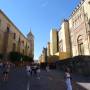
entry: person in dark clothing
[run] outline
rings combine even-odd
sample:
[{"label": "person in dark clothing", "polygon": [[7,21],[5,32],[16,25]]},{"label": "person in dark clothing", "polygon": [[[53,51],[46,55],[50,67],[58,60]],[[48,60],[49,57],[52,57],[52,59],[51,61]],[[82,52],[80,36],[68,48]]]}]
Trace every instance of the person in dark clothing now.
[{"label": "person in dark clothing", "polygon": [[10,69],[10,65],[7,61],[5,64],[4,62],[3,69],[4,69],[3,72],[3,79],[4,81],[8,80],[8,76]]}]

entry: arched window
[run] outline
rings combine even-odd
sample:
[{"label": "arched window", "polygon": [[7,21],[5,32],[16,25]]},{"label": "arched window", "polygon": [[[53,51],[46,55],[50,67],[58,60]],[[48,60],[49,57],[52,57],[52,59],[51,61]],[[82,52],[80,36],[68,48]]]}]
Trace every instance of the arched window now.
[{"label": "arched window", "polygon": [[16,33],[14,33],[14,37],[12,38],[16,39]]},{"label": "arched window", "polygon": [[10,31],[10,24],[7,24],[6,32],[9,33]]},{"label": "arched window", "polygon": [[81,35],[79,35],[77,39],[78,47],[78,54],[80,55],[84,55],[84,48],[83,43],[83,39]]}]

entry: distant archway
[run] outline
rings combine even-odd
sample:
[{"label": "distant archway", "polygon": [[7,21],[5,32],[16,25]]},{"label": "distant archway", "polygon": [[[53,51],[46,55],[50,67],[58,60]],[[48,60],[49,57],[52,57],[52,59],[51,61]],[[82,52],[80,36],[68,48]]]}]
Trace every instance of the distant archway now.
[{"label": "distant archway", "polygon": [[79,35],[77,39],[78,49],[78,54],[80,55],[84,55],[84,51],[83,40],[82,35]]}]

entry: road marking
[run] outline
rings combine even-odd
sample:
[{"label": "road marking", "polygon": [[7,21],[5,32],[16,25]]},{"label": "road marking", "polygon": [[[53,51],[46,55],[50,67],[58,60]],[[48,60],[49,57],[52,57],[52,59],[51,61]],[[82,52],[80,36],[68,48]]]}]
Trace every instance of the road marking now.
[{"label": "road marking", "polygon": [[27,90],[30,90],[30,82],[28,80],[27,86]]}]

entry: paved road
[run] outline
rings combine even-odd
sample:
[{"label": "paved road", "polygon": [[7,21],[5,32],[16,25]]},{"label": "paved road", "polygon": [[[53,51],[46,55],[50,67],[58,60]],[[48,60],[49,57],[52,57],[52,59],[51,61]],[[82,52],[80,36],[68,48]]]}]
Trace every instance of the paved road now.
[{"label": "paved road", "polygon": [[[46,71],[41,71],[40,79],[39,80],[36,76],[32,76],[28,77],[27,76],[25,69],[15,69],[11,71],[9,75],[9,80],[7,82],[3,82],[1,79],[0,84],[0,90],[66,90],[65,82],[63,73],[59,71],[51,70],[51,71],[47,73]],[[72,81],[73,89],[74,90],[88,90],[90,89],[85,89],[79,85],[77,85],[77,79],[79,79],[75,77],[77,76],[72,76],[74,77]]]}]

